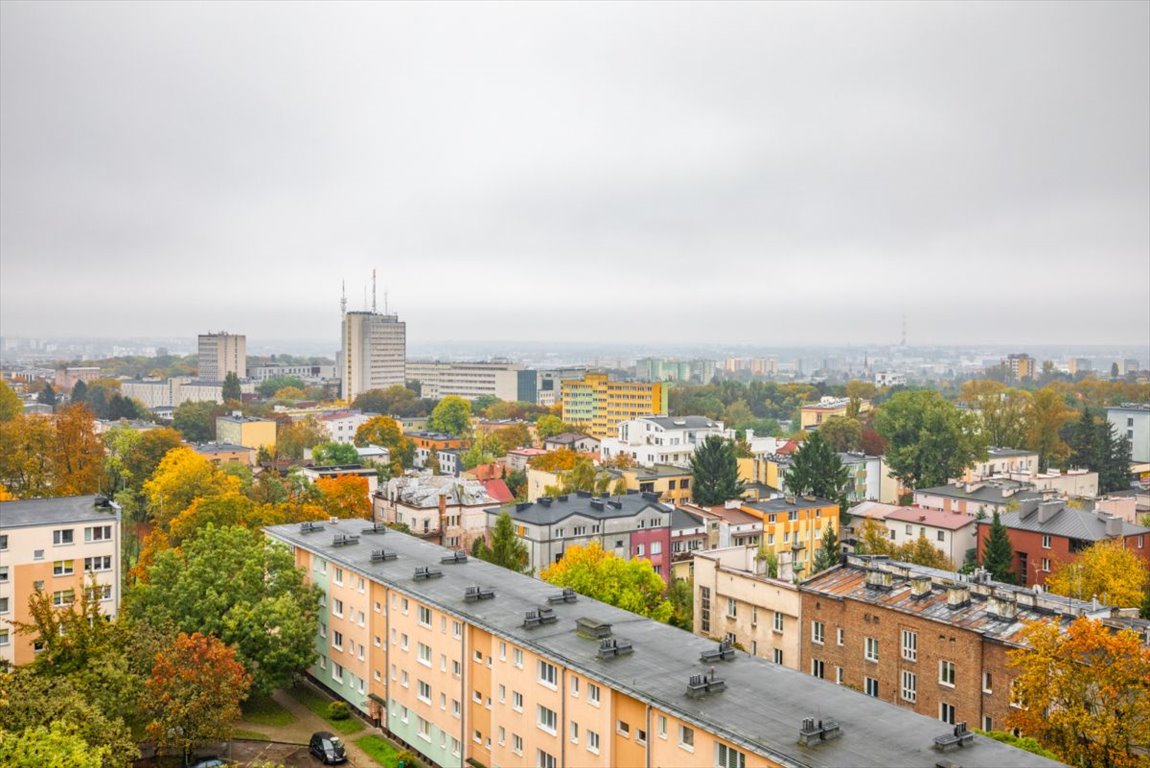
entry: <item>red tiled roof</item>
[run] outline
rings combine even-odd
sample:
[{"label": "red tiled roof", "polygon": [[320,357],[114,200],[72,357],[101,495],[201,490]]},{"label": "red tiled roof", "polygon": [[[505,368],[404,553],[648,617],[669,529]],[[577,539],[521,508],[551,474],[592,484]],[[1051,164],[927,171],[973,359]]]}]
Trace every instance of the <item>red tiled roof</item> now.
[{"label": "red tiled roof", "polygon": [[905,507],[886,515],[886,520],[891,520],[903,522],[920,523],[926,526],[951,530],[957,530],[974,523],[974,518],[966,514],[959,514],[920,507]]},{"label": "red tiled roof", "polygon": [[501,503],[505,503],[514,501],[515,497],[511,492],[505,482],[501,479],[490,479],[482,481],[488,496]]}]

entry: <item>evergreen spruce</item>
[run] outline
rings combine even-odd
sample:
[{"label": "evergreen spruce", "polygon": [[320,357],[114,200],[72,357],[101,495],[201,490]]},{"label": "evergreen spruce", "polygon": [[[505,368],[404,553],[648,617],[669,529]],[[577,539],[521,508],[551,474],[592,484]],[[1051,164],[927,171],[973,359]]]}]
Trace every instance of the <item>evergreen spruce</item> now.
[{"label": "evergreen spruce", "polygon": [[825,529],[821,540],[821,544],[814,559],[812,575],[838,564],[840,560],[840,548],[835,529],[833,525],[828,525]]},{"label": "evergreen spruce", "polygon": [[693,479],[693,500],[698,504],[706,506],[722,504],[728,500],[739,498],[743,491],[743,486],[738,477],[738,466],[735,444],[715,435],[706,437],[704,442],[691,457],[690,462]]},{"label": "evergreen spruce", "polygon": [[995,580],[1013,584],[1017,579],[1012,571],[1013,559],[1013,550],[1008,536],[1006,527],[1002,523],[997,509],[993,515],[988,537],[985,547],[982,565],[988,571]]},{"label": "evergreen spruce", "polygon": [[839,503],[841,513],[845,511],[849,474],[838,455],[827,441],[816,430],[795,453],[784,480],[786,489],[794,495],[812,495]]},{"label": "evergreen spruce", "polygon": [[517,572],[524,572],[530,563],[526,545],[517,537],[510,515],[506,512],[501,512],[492,533],[490,546],[485,538],[476,539],[472,547],[472,554],[478,558]]}]

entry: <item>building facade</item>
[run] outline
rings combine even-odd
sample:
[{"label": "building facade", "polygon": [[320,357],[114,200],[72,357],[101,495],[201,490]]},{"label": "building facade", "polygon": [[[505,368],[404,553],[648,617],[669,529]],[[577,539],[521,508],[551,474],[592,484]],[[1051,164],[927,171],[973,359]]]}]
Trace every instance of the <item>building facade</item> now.
[{"label": "building facade", "polygon": [[343,314],[341,338],[342,342],[339,364],[342,398],[349,402],[365,391],[405,385],[406,345],[406,324],[398,319],[398,315],[361,311],[350,311]]},{"label": "building facade", "polygon": [[639,465],[648,466],[659,464],[689,468],[691,457],[701,444],[710,436],[726,437],[723,422],[697,416],[675,417],[650,416],[621,422],[614,437],[603,439],[600,449],[602,458],[608,460],[621,456],[628,456]]},{"label": "building facade", "polygon": [[593,436],[602,440],[614,435],[619,424],[624,421],[667,413],[667,387],[660,383],[610,380],[606,373],[587,373],[581,381],[567,380],[562,381],[562,417],[565,422],[579,426]]},{"label": "building facade", "polygon": [[[851,404],[851,398],[837,398],[829,396],[824,396],[816,403],[805,404],[800,407],[800,428],[807,431],[816,430],[823,422],[833,417],[844,417],[848,414]],[[859,413],[866,413],[872,408],[868,400],[859,400]]]},{"label": "building facade", "polygon": [[965,561],[968,553],[973,555],[977,541],[977,527],[973,518],[965,514],[910,506],[897,508],[885,515],[883,521],[889,533],[890,543],[895,546],[913,543],[920,537],[925,537],[932,546],[951,561],[955,567],[961,567]]},{"label": "building facade", "polygon": [[1107,418],[1119,437],[1123,437],[1131,443],[1131,458],[1134,463],[1150,463],[1150,403],[1125,403],[1120,406],[1112,407],[1107,410]]},{"label": "building facade", "polygon": [[254,449],[267,448],[274,456],[276,447],[277,427],[277,421],[243,416],[238,413],[228,416],[220,416],[216,418],[216,438],[219,443],[230,443]]},{"label": "building facade", "polygon": [[222,382],[229,373],[233,373],[240,379],[247,379],[246,344],[246,335],[223,332],[198,335],[198,378],[207,381]]},{"label": "building facade", "polygon": [[110,617],[117,615],[121,597],[121,518],[119,506],[103,497],[89,495],[55,498],[0,502],[0,661],[20,666],[34,660],[39,644],[32,636],[16,634],[14,622],[32,623],[29,600],[38,590],[50,595],[54,606],[67,607],[81,598],[81,590],[89,589],[92,578],[96,581],[95,595],[102,613]]},{"label": "building facade", "polygon": [[[486,396],[492,396],[504,401],[535,401],[534,372],[526,372],[517,364],[504,361],[475,362],[407,361],[407,378],[420,381],[422,398],[440,399],[447,396],[456,396],[471,400]],[[521,388],[521,382],[530,385]],[[522,373],[530,373],[525,378]]]},{"label": "building facade", "polygon": [[788,497],[745,503],[739,507],[742,512],[760,518],[763,528],[761,548],[777,556],[781,575],[789,578],[788,567],[797,577],[809,572],[827,526],[834,529],[837,537],[839,532],[839,508],[835,502],[815,497]]}]

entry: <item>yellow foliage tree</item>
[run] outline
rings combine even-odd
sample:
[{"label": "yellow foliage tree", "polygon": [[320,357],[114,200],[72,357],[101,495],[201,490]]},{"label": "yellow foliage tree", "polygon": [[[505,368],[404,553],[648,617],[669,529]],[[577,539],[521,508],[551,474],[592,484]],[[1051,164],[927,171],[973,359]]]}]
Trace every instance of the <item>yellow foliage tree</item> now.
[{"label": "yellow foliage tree", "polygon": [[1046,588],[1053,593],[1086,600],[1096,597],[1105,604],[1120,607],[1137,607],[1142,603],[1150,578],[1150,574],[1140,558],[1132,551],[1121,547],[1119,543],[1110,541],[1100,541],[1083,550],[1075,560],[1059,564],[1046,580]]},{"label": "yellow foliage tree", "polygon": [[1007,718],[1007,727],[1020,729],[1071,765],[1128,768],[1146,765],[1145,747],[1150,743],[1150,651],[1133,631],[1112,632],[1099,621],[1080,616],[1064,633],[1057,622],[1031,622],[1022,633],[1027,647],[1009,653],[1010,664],[1020,671],[1014,682],[1013,694],[1024,706],[1012,709]]},{"label": "yellow foliage tree", "polygon": [[0,484],[0,502],[7,501],[17,500],[17,497],[11,494],[6,487],[2,484]]},{"label": "yellow foliage tree", "polygon": [[372,515],[372,507],[368,491],[369,485],[367,478],[356,476],[340,476],[342,477],[322,478],[318,479],[315,484],[321,495],[320,503],[330,516],[344,518],[357,518],[370,519]]},{"label": "yellow foliage tree", "polygon": [[91,494],[99,490],[103,472],[104,447],[102,441],[95,431],[95,416],[84,404],[73,404],[62,408],[56,413],[54,449],[52,459],[54,495],[63,496]]},{"label": "yellow foliage tree", "polygon": [[532,468],[552,473],[565,472],[572,470],[581,454],[569,449],[562,449],[549,452],[543,455],[536,456],[528,460]]},{"label": "yellow foliage tree", "polygon": [[230,492],[239,492],[241,488],[240,480],[217,469],[211,462],[190,448],[180,447],[167,452],[150,479],[143,484],[150,514],[155,522],[165,528],[170,520],[186,509],[197,499],[220,495]]},{"label": "yellow foliage tree", "polygon": [[574,546],[567,548],[561,560],[543,569],[539,576],[543,580],[561,587],[568,587],[581,594],[665,623],[669,621],[673,611],[672,604],[665,597],[666,586],[649,561],[641,558],[626,560],[602,549],[597,541],[585,546]]}]

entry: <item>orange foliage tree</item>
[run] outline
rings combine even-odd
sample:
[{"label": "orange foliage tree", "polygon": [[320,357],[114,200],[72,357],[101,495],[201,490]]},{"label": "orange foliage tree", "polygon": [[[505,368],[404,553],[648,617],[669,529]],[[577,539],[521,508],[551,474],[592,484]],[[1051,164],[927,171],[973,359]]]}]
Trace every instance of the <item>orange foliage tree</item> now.
[{"label": "orange foliage tree", "polygon": [[1064,634],[1054,622],[1033,622],[1022,631],[1027,647],[1009,653],[1010,664],[1020,671],[1014,682],[1013,694],[1024,706],[1020,709],[1011,708],[1006,725],[1023,730],[1070,765],[1128,768],[1146,765],[1145,749],[1150,743],[1150,649],[1141,644],[1139,635],[1129,630],[1113,632],[1100,621],[1080,616]]},{"label": "orange foliage tree", "polygon": [[34,498],[94,493],[99,490],[103,472],[103,444],[94,432],[94,418],[85,405],[71,405],[63,408],[55,416],[21,415],[0,423],[0,480],[12,493],[21,498]]},{"label": "orange foliage tree", "polygon": [[315,484],[321,494],[320,504],[331,517],[371,519],[372,507],[368,490],[369,486],[367,478],[351,475],[328,478],[319,478]]},{"label": "orange foliage tree", "polygon": [[213,637],[197,633],[192,634],[180,633],[170,648],[157,654],[150,678],[145,683],[145,704],[150,721],[147,726],[148,737],[160,748],[177,750],[185,756],[198,744],[227,740],[231,737],[234,723],[241,715],[240,704],[247,696],[252,682],[232,647]]},{"label": "orange foliage tree", "polygon": [[55,416],[55,441],[52,462],[53,470],[54,494],[62,496],[90,494],[99,490],[103,472],[104,447],[101,439],[95,434],[95,416],[84,404],[71,404],[60,409]]},{"label": "orange foliage tree", "polygon": [[562,450],[551,451],[543,455],[532,457],[529,461],[532,468],[553,473],[569,471],[573,469],[580,454],[570,449],[560,449]]}]

